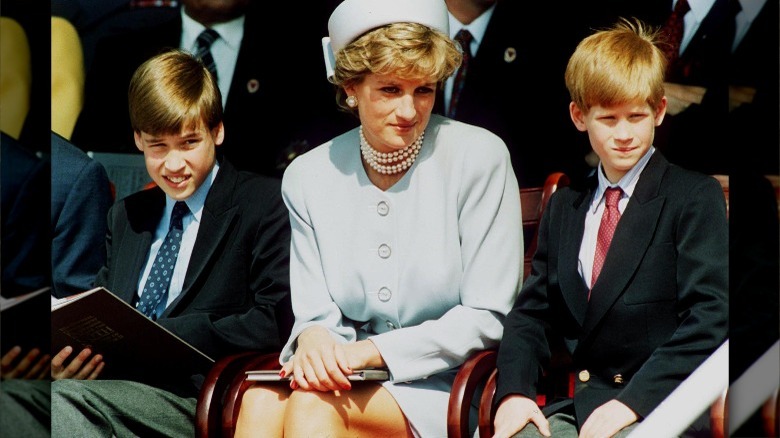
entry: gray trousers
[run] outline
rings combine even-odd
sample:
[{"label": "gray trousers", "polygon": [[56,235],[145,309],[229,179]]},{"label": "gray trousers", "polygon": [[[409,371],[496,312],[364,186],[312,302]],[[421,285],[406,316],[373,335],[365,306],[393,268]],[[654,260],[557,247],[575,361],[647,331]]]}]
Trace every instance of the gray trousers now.
[{"label": "gray trousers", "polygon": [[11,379],[0,382],[0,437],[50,438],[50,419],[49,415],[50,405],[50,380],[34,380]]},{"label": "gray trousers", "polygon": [[183,398],[161,389],[135,382],[119,380],[93,380],[89,381],[66,379],[53,382],[51,389],[51,427],[52,437],[114,437],[121,438],[144,437],[193,437],[195,433],[195,415],[197,400],[193,398]]},{"label": "gray trousers", "polygon": [[[556,413],[547,418],[550,425],[551,437],[556,438],[577,438],[579,433],[577,429],[577,422],[573,415],[565,413]],[[545,437],[539,431],[534,423],[530,423],[512,438],[541,438]],[[638,422],[628,426],[615,434],[612,438],[626,438],[635,427],[637,427]]]}]

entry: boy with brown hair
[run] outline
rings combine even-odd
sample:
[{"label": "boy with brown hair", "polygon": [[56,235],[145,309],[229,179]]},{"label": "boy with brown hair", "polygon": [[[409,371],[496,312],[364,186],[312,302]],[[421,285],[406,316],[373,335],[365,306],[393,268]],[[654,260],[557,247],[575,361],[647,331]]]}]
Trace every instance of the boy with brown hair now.
[{"label": "boy with brown hair", "polygon": [[[553,195],[540,225],[538,247],[532,263],[532,271],[506,321],[498,358],[496,437],[521,436],[590,437],[625,436],[667,396],[727,338],[728,233],[724,195],[716,179],[672,165],[652,146],[655,128],[663,121],[667,104],[663,86],[666,58],[656,45],[657,34],[641,22],[623,20],[610,29],[597,32],[581,41],[570,59],[565,78],[571,96],[570,115],[577,129],[587,133],[601,164],[585,186],[562,188]],[[535,401],[539,372],[551,360],[547,328],[561,337],[572,360],[576,379],[573,398],[550,402],[541,412]]]},{"label": "boy with brown hair", "polygon": [[[288,216],[282,201],[279,181],[236,170],[229,162],[216,152],[225,137],[220,92],[204,64],[185,52],[175,50],[152,57],[135,72],[128,93],[136,146],[144,155],[147,169],[157,187],[130,195],[116,203],[109,213],[106,264],[97,275],[96,286],[103,286],[170,331],[214,359],[248,350],[275,352],[287,338],[292,322],[289,295],[288,263],[290,239]],[[64,362],[72,351],[68,346],[52,360],[52,374],[57,379],[52,386],[52,436],[193,436],[198,384],[204,376],[182,376],[181,381],[156,381],[154,369],[140,370],[136,380],[90,380],[100,375],[101,360],[88,360],[92,352],[86,349],[66,366]],[[165,253],[171,257],[164,267],[158,265]]]}]

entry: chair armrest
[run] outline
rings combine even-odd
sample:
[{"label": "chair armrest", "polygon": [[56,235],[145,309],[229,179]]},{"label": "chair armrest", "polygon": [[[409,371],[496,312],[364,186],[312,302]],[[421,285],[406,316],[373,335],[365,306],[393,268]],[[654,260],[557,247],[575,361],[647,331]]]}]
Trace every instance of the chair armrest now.
[{"label": "chair armrest", "polygon": [[205,438],[219,436],[219,432],[223,401],[225,392],[243,363],[253,357],[258,356],[259,352],[245,352],[224,357],[215,363],[207,375],[199,393],[196,410],[196,438]]},{"label": "chair armrest", "polygon": [[279,360],[279,352],[264,354],[256,354],[241,363],[233,375],[233,379],[226,391],[222,409],[222,436],[229,438],[234,436],[236,425],[243,396],[246,390],[256,382],[246,380],[246,371],[255,370],[269,370],[282,369]]},{"label": "chair armrest", "polygon": [[479,436],[488,438],[493,436],[494,432],[493,422],[496,413],[495,410],[494,401],[496,389],[497,369],[494,369],[488,378],[480,400],[478,426]]},{"label": "chair armrest", "polygon": [[450,394],[447,417],[447,432],[449,438],[469,438],[469,418],[471,403],[477,388],[486,381],[489,375],[495,370],[497,354],[495,349],[478,351],[466,360],[457,373]]},{"label": "chair armrest", "polygon": [[762,406],[761,411],[764,430],[767,437],[777,437],[780,433],[780,388],[777,388],[772,395]]},{"label": "chair armrest", "polygon": [[[728,388],[710,405],[710,426],[712,438],[728,438]],[[777,402],[780,395],[780,388],[775,390],[772,394],[760,408],[760,413],[765,437],[776,437],[780,428],[780,403]]]},{"label": "chair armrest", "polygon": [[712,438],[727,438],[728,434],[727,429],[728,425],[727,420],[727,402],[728,388],[726,388],[716,400],[710,405],[710,429]]}]

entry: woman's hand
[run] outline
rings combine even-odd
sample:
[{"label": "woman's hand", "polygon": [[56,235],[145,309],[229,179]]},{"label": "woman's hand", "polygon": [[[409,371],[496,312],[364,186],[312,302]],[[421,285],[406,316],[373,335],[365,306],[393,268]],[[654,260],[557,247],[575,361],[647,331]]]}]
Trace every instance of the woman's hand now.
[{"label": "woman's hand", "polygon": [[324,391],[347,390],[351,389],[351,383],[347,378],[355,369],[384,366],[384,362],[374,344],[370,341],[366,340],[348,344],[341,344],[335,341],[327,329],[320,326],[312,326],[303,331],[298,337],[295,355],[282,368],[282,377],[293,374],[293,379],[290,385],[292,389],[315,390]]}]

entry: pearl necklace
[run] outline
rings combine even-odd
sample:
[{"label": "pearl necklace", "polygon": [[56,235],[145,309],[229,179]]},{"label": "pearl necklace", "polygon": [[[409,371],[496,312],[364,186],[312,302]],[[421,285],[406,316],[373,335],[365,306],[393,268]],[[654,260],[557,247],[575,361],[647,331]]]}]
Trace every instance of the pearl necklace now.
[{"label": "pearl necklace", "polygon": [[420,135],[416,141],[404,149],[386,153],[380,152],[374,149],[366,140],[361,126],[359,133],[360,137],[361,153],[363,157],[369,166],[381,174],[391,175],[399,173],[408,169],[414,163],[423,142],[424,133]]}]

